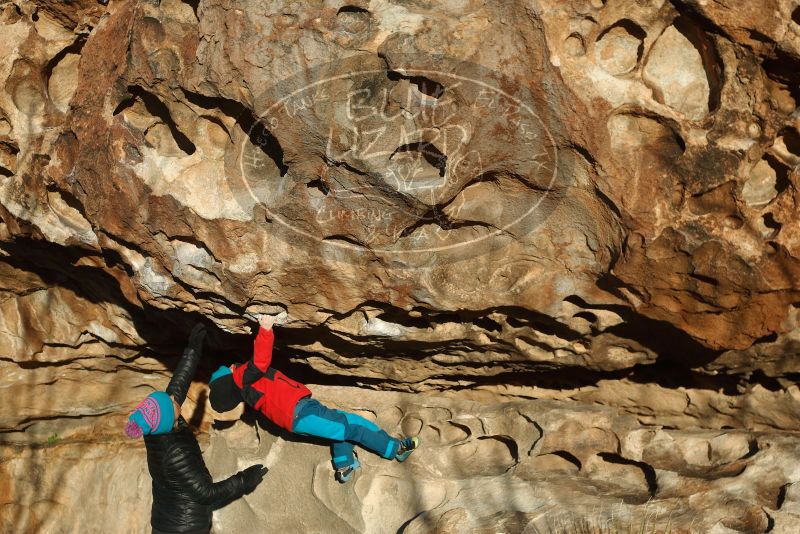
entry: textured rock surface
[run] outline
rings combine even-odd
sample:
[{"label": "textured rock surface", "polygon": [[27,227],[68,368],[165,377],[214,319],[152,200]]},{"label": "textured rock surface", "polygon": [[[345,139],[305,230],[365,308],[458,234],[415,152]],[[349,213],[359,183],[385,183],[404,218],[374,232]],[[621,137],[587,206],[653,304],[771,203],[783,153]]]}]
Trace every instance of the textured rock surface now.
[{"label": "textured rock surface", "polygon": [[[258,491],[214,514],[216,532],[245,532],[267,523],[282,531],[303,532],[575,532],[642,531],[651,532],[793,532],[800,499],[791,485],[797,480],[798,442],[792,436],[744,431],[684,431],[641,426],[635,418],[608,408],[548,400],[480,401],[459,397],[380,392],[316,386],[314,393],[328,404],[355,410],[390,430],[418,433],[426,445],[406,463],[389,462],[364,452],[359,455],[363,465],[353,483],[343,486],[333,480],[327,447],[290,439],[253,419],[200,437],[205,456],[215,477],[222,477],[255,462],[264,462],[271,470]],[[119,532],[146,532],[149,484],[142,447],[98,442],[92,446],[67,440],[29,449],[2,446],[3,457],[11,457],[0,469],[17,500],[0,508],[2,521],[46,532],[101,531],[97,526],[126,520]],[[70,512],[91,502],[94,515]]]},{"label": "textured rock surface", "polygon": [[[206,436],[208,421],[196,415],[213,469],[232,470],[234,461],[273,454],[275,484],[286,484],[296,466],[308,487],[309,521],[333,521],[338,531],[441,531],[568,531],[603,523],[609,514],[638,528],[655,508],[673,529],[724,532],[790,531],[797,500],[793,431],[797,431],[800,286],[798,191],[800,184],[800,15],[795,1],[539,0],[535,2],[265,1],[60,2],[38,1],[0,3],[0,339],[1,518],[30,530],[56,531],[57,507],[92,498],[109,518],[117,507],[142,510],[147,480],[140,449],[119,443],[118,429],[126,411],[146,392],[164,385],[184,335],[198,318],[218,326],[211,339],[220,361],[245,350],[254,312],[289,312],[279,340],[287,366],[307,379],[375,389],[376,418],[398,430],[403,414],[427,409],[415,427],[431,445],[429,457],[405,468],[374,461],[351,489],[334,488],[324,468],[324,449],[289,443],[242,425]],[[259,518],[258,495],[218,516],[224,526]],[[383,499],[393,492],[410,499],[387,516]],[[482,399],[475,405],[435,397],[436,390]],[[362,394],[330,392],[330,399],[351,408]],[[34,485],[16,481],[32,465],[43,473]],[[463,417],[483,420],[481,431],[451,423]],[[107,492],[85,486],[92,473],[106,482]],[[204,368],[191,397],[203,405]],[[96,529],[77,516],[67,531]],[[531,425],[544,435],[530,452]],[[116,487],[115,476],[137,482]],[[298,512],[277,518],[288,526]]]}]

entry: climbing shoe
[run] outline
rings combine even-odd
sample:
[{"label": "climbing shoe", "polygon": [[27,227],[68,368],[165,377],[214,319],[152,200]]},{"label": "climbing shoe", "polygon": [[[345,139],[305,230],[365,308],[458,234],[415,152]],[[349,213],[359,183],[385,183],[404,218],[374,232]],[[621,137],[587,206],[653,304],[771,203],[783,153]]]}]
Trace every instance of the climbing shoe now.
[{"label": "climbing shoe", "polygon": [[405,461],[408,457],[415,449],[419,447],[420,443],[419,437],[408,437],[404,438],[400,441],[400,445],[396,454],[395,457],[399,462]]},{"label": "climbing shoe", "polygon": [[349,481],[352,477],[357,469],[359,469],[361,464],[357,458],[354,458],[354,462],[347,466],[335,469],[335,477],[337,481],[341,483],[345,483]]}]

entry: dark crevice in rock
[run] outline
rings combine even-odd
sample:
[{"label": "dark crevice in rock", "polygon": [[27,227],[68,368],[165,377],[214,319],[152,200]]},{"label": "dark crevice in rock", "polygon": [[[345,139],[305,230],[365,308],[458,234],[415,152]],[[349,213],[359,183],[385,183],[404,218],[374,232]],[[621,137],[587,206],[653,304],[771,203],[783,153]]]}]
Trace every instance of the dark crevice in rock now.
[{"label": "dark crevice in rock", "polygon": [[770,514],[765,511],[763,512],[766,517],[767,521],[767,525],[765,530],[764,531],[765,533],[772,532],[775,526],[775,520]]},{"label": "dark crevice in rock", "polygon": [[63,202],[64,202],[70,207],[82,214],[86,212],[82,202],[72,193],[69,191],[63,190],[59,188],[53,184],[49,184],[46,189],[49,192],[57,193]]},{"label": "dark crevice in rock", "polygon": [[340,28],[344,31],[351,34],[358,34],[369,28],[371,23],[372,17],[370,11],[365,8],[353,5],[344,5],[337,10],[336,18]]},{"label": "dark crevice in rock", "polygon": [[785,372],[776,377],[771,376],[760,369],[756,369],[750,376],[743,372],[743,383],[745,377],[747,381],[746,384],[757,384],[766,390],[773,392],[784,392],[793,385],[800,381],[800,373]]},{"label": "dark crevice in rock", "polygon": [[496,332],[502,332],[502,326],[497,322],[488,317],[480,317],[473,320],[473,324],[477,325],[487,331]]},{"label": "dark crevice in rock", "polygon": [[783,141],[789,152],[795,156],[800,157],[800,134],[797,129],[791,128],[786,128],[779,133],[779,136],[782,137]]},{"label": "dark crevice in rock", "polygon": [[767,45],[771,48],[775,47],[776,43],[770,36],[764,34],[757,30],[751,29],[747,29],[747,35],[750,39],[759,43]]},{"label": "dark crevice in rock", "polygon": [[[385,357],[390,354],[397,359],[409,359],[417,361],[437,355],[450,355],[457,351],[474,350],[479,347],[471,346],[467,340],[423,341],[400,341],[389,338],[366,335],[361,336],[347,333],[347,339],[341,334],[331,331],[324,327],[315,326],[305,329],[284,329],[282,333],[282,341],[299,351],[307,352],[306,346],[313,340],[329,350],[344,357],[359,358]],[[457,365],[468,366],[473,362],[464,362]]]},{"label": "dark crevice in rock", "polygon": [[[478,310],[471,310],[435,311],[420,307],[416,307],[408,311],[383,302],[369,301],[362,304],[359,308],[367,308],[372,307],[384,310],[378,317],[386,321],[406,326],[420,328],[428,328],[437,324],[452,323],[466,324],[471,323],[481,327],[488,331],[499,331],[503,329],[497,321],[488,316],[498,313],[506,316],[506,323],[515,328],[528,327],[548,335],[553,335],[569,341],[580,339],[583,335],[548,315],[521,307],[515,306],[503,306]],[[342,314],[334,315],[335,318],[342,319],[357,310],[352,310]]]},{"label": "dark crevice in rock", "polygon": [[58,343],[45,343],[46,347],[78,349],[85,345],[102,343],[110,348],[120,349],[129,353],[136,352],[133,356],[127,358],[114,354],[106,354],[102,356],[80,356],[52,361],[17,361],[10,358],[0,357],[0,361],[11,363],[25,370],[58,367],[66,367],[76,363],[112,359],[120,362],[113,372],[126,369],[143,374],[163,374],[162,370],[146,369],[129,364],[142,355],[153,357],[157,356],[146,347],[138,347],[121,343],[109,342],[98,338],[75,345]]},{"label": "dark crevice in rock", "polygon": [[635,466],[642,470],[643,473],[648,486],[648,490],[651,497],[655,496],[658,489],[656,472],[652,466],[644,462],[641,462],[628,459],[618,454],[612,453],[604,453],[602,452],[597,455],[605,461],[610,463]]},{"label": "dark crevice in rock", "polygon": [[264,126],[254,112],[238,101],[219,96],[211,97],[182,88],[184,94],[189,102],[207,110],[217,109],[227,116],[235,120],[237,124],[248,137],[251,143],[271,159],[279,169],[281,177],[288,173],[288,167],[284,162],[284,152],[278,140],[268,128]]},{"label": "dark crevice in rock", "polygon": [[112,116],[116,116],[132,106],[136,103],[136,96],[129,96],[123,99],[115,108],[112,113]]},{"label": "dark crevice in rock", "polygon": [[526,344],[539,349],[546,353],[551,352],[554,350],[553,346],[532,336],[523,334],[519,334],[515,337],[517,339],[526,343]]},{"label": "dark crevice in rock", "polygon": [[534,420],[524,414],[520,413],[521,416],[532,424],[536,429],[538,433],[538,437],[534,440],[528,452],[528,456],[532,456],[536,449],[539,444],[544,437],[544,429]]},{"label": "dark crevice in rock", "polygon": [[96,304],[109,303],[118,305],[129,313],[139,334],[153,350],[175,351],[183,342],[194,322],[205,320],[199,313],[177,310],[162,310],[151,307],[145,303],[131,303],[124,295],[117,279],[102,268],[76,263],[89,257],[101,264],[118,263],[122,261],[114,251],[104,250],[102,255],[90,253],[78,246],[61,246],[48,242],[25,238],[18,238],[13,242],[0,243],[0,248],[10,255],[2,260],[16,268],[37,274],[49,287],[63,287]]},{"label": "dark crevice in rock", "polygon": [[[71,358],[63,359],[53,361],[17,361],[11,358],[0,357],[0,361],[1,361],[13,364],[22,369],[27,369],[25,370],[53,367],[61,367],[68,366],[79,361],[97,359],[95,356],[79,356]],[[77,348],[79,347],[66,344],[55,344],[49,345],[46,346],[57,346],[71,348]]]},{"label": "dark crevice in rock", "polygon": [[682,154],[686,153],[686,143],[682,136],[675,130],[671,128],[670,130],[672,135],[672,138]]},{"label": "dark crevice in rock", "polygon": [[[663,133],[647,143],[650,147],[660,149],[652,154],[661,158],[667,167],[677,167],[677,163],[686,152],[686,143],[680,132],[682,125],[673,119],[658,115],[637,105],[624,105],[617,111],[617,115],[630,117],[640,124],[646,125],[648,120],[658,124],[663,128]],[[719,163],[714,159],[715,164]],[[663,96],[657,97],[663,99]]]},{"label": "dark crevice in rock", "polygon": [[790,173],[790,169],[780,161],[770,154],[765,154],[764,159],[771,168],[775,171],[776,177],[776,183],[775,188],[777,192],[776,197],[788,189],[791,184]]},{"label": "dark crevice in rock", "polygon": [[2,140],[0,143],[0,149],[5,151],[14,156],[19,155],[19,146],[15,143],[10,141]]},{"label": "dark crevice in rock", "polygon": [[599,188],[595,187],[594,191],[597,196],[611,211],[615,214],[617,218],[622,219],[622,214],[617,206],[606,194],[602,192]]},{"label": "dark crevice in rock", "polygon": [[593,167],[597,167],[598,161],[590,151],[585,147],[576,143],[568,144],[568,148],[570,148],[579,154],[589,165]]},{"label": "dark crevice in rock", "polygon": [[778,334],[774,332],[767,335],[761,337],[755,340],[752,345],[753,346],[760,344],[771,343],[775,342],[778,338]]},{"label": "dark crevice in rock", "polygon": [[345,161],[336,160],[331,158],[326,155],[323,155],[323,159],[328,166],[332,166],[341,167],[355,174],[362,176],[369,176],[371,175],[367,172],[357,168]]},{"label": "dark crevice in rock", "polygon": [[[87,251],[79,247],[66,247],[28,239],[19,239],[13,243],[3,243],[2,248],[10,255],[4,259],[13,266],[39,274],[47,285],[66,287],[93,302],[110,302],[121,306],[131,315],[138,333],[145,339],[149,350],[160,355],[180,352],[191,325],[205,319],[197,313],[173,309],[159,310],[145,303],[131,303],[126,300],[116,279],[102,268],[74,265],[87,256]],[[486,364],[478,362],[444,364],[435,361],[431,363],[450,370],[430,379],[452,381],[452,386],[437,384],[438,388],[461,389],[486,384],[535,385],[559,389],[573,389],[597,384],[601,380],[626,379],[640,383],[656,383],[669,388],[691,387],[739,394],[737,388],[743,377],[736,375],[707,375],[687,369],[679,373],[669,356],[651,365],[639,365],[623,371],[603,372],[576,367],[557,367],[550,363],[516,362],[512,369],[486,377]],[[341,375],[321,373],[313,370],[305,360],[309,356],[324,356],[302,349],[314,341],[344,357],[410,358],[416,361],[439,354],[455,355],[464,350],[480,350],[465,341],[421,342],[363,337],[364,344],[353,342],[331,331],[326,324],[307,328],[279,328],[276,352],[280,365],[290,376],[312,383],[347,385],[356,384],[394,389],[408,387],[406,381],[357,376],[352,369],[343,369]],[[374,306],[384,310],[380,317],[389,322],[422,328],[449,322],[474,324],[489,332],[496,332],[500,322],[488,316],[496,313],[506,315],[509,325],[516,328],[527,327],[565,339],[578,339],[582,335],[548,316],[519,307],[502,307],[483,310],[459,310],[443,313],[417,308],[410,311],[376,302]],[[677,350],[696,367],[707,354],[687,341],[688,335],[668,329],[663,322],[641,318],[623,306],[609,307],[632,323],[616,328],[617,335],[628,333],[643,346],[660,339],[668,356]],[[251,355],[253,335],[228,334],[210,326],[209,361],[230,362],[232,354],[242,361]],[[125,265],[116,252],[108,250],[95,258],[101,263]],[[569,299],[590,314],[592,309],[606,309],[602,306],[590,306],[576,297]],[[244,314],[244,308],[225,301],[234,314]],[[747,383],[769,379],[755,374]],[[458,385],[459,379],[468,382],[468,386]],[[342,319],[354,312],[339,314]],[[205,299],[213,295],[197,295]]]},{"label": "dark crevice in rock", "polygon": [[774,46],[775,44],[774,40],[768,36],[754,29],[748,29],[747,31],[750,39],[767,45]]},{"label": "dark crevice in rock", "polygon": [[596,323],[598,319],[596,315],[590,312],[586,311],[582,311],[577,313],[572,316],[575,318],[581,318],[586,320],[591,323]]},{"label": "dark crevice in rock", "polygon": [[722,351],[708,348],[695,340],[687,333],[668,322],[648,318],[642,315],[625,312],[625,307],[611,310],[623,316],[624,322],[604,330],[606,332],[624,338],[633,340],[659,355],[659,360],[668,360],[689,368],[699,368],[717,359]]},{"label": "dark crevice in rock", "polygon": [[328,195],[330,191],[330,187],[322,179],[318,178],[311,181],[306,184],[307,188],[311,189],[315,189],[319,191],[324,195]]},{"label": "dark crevice in rock", "polygon": [[777,496],[774,510],[780,510],[785,502],[786,497],[787,489],[790,484],[785,484],[780,487]]},{"label": "dark crevice in rock", "polygon": [[[12,2],[10,6],[9,7],[13,10],[14,16],[18,17],[22,17],[23,16],[23,12],[19,6],[15,3]],[[16,20],[10,19],[3,21],[7,24],[16,22]]]},{"label": "dark crevice in rock", "polygon": [[353,5],[346,5],[339,8],[337,12],[337,15],[344,13],[369,13],[369,10],[365,8]]},{"label": "dark crevice in rock", "polygon": [[716,279],[712,277],[700,274],[695,272],[696,273],[688,273],[689,277],[709,285],[716,287],[720,285],[720,282]]},{"label": "dark crevice in rock", "polygon": [[575,341],[582,338],[583,334],[575,330],[547,315],[520,308],[506,307],[502,307],[497,310],[508,314],[507,321],[509,325],[515,328],[529,327],[548,335],[552,335],[568,341]]},{"label": "dark crevice in rock", "polygon": [[471,185],[480,182],[490,182],[501,183],[501,178],[505,178],[517,181],[527,188],[540,193],[552,193],[565,191],[564,186],[559,184],[553,184],[543,185],[530,180],[528,177],[518,173],[505,171],[503,172],[487,171],[468,183],[467,185]]},{"label": "dark crevice in rock", "polygon": [[751,438],[748,442],[748,452],[743,455],[739,460],[749,459],[761,450],[756,439]]},{"label": "dark crevice in rock", "polygon": [[81,33],[73,43],[63,49],[47,62],[44,69],[45,77],[45,87],[51,77],[54,69],[68,54],[80,54],[86,42],[87,35]]},{"label": "dark crevice in rock", "polygon": [[33,423],[44,421],[56,421],[66,419],[73,419],[96,418],[105,416],[115,412],[113,411],[107,411],[98,413],[71,415],[73,414],[63,414],[44,416],[36,416],[26,418],[18,422],[18,427],[9,429],[0,429],[0,434],[24,432]]},{"label": "dark crevice in rock", "polygon": [[200,0],[181,0],[182,3],[186,4],[191,7],[196,18],[199,23],[198,7],[199,7]]},{"label": "dark crevice in rock", "polygon": [[442,230],[454,230],[467,227],[479,227],[507,235],[514,235],[507,230],[484,221],[462,219],[464,220],[454,219],[450,218],[443,210],[440,206],[434,206],[421,215],[419,219],[405,228],[399,233],[398,237],[402,238],[410,236],[416,231],[423,227],[433,225]]},{"label": "dark crevice in rock", "polygon": [[764,58],[762,66],[768,77],[786,87],[796,103],[800,103],[800,60],[795,56],[784,51],[779,48],[775,48],[773,57]]},{"label": "dark crevice in rock", "polygon": [[[0,160],[0,161],[5,160],[7,164],[13,165],[16,169],[16,162],[19,152],[19,148],[17,144],[6,137],[7,138],[0,138],[0,157],[7,155]],[[13,170],[2,165],[0,165],[0,176],[9,177],[15,175]]]},{"label": "dark crevice in rock", "polygon": [[[507,385],[525,387],[533,386],[548,390],[567,391],[596,386],[602,381],[626,380],[638,384],[653,384],[669,390],[688,389],[695,389],[721,392],[730,396],[736,396],[742,394],[741,384],[755,384],[760,377],[749,374],[725,374],[711,375],[697,371],[676,369],[675,365],[667,362],[657,362],[653,364],[639,364],[627,369],[612,371],[603,371],[574,366],[556,366],[552,364],[540,362],[521,363],[516,369],[507,369],[513,365],[507,364],[503,371],[490,375],[486,373],[473,375],[463,373],[441,376],[455,382],[447,389],[456,390],[471,389],[482,386]],[[466,385],[457,383],[460,379],[470,383]]]},{"label": "dark crevice in rock", "polygon": [[360,249],[369,249],[368,245],[361,242],[354,237],[348,235],[338,234],[323,237],[323,242],[327,242],[340,243],[349,246],[356,247]]},{"label": "dark crevice in rock", "polygon": [[[127,277],[133,277],[135,273],[131,267],[122,257],[119,252],[111,248],[105,247],[103,251],[104,258],[108,267],[113,268],[119,268],[125,271]],[[125,240],[117,236],[104,231],[101,228],[96,231],[125,248],[139,253],[144,256],[144,251],[141,246]]]},{"label": "dark crevice in rock", "polygon": [[[133,321],[136,331],[145,341],[145,346],[141,348],[142,353],[169,363],[170,369],[175,365],[174,356],[183,350],[190,330],[195,323],[202,322],[207,325],[209,332],[204,363],[213,366],[198,373],[198,380],[207,379],[214,364],[230,363],[233,355],[238,355],[237,361],[246,361],[252,353],[253,335],[228,333],[215,326],[199,313],[173,309],[158,309],[146,303],[133,304],[127,300],[115,278],[102,268],[74,265],[81,259],[87,257],[87,251],[73,246],[67,247],[30,239],[19,238],[14,242],[1,243],[0,248],[10,255],[2,260],[16,268],[36,273],[49,287],[64,287],[93,303],[112,303],[124,308]],[[276,348],[281,368],[294,378],[310,383],[334,385],[353,385],[358,382],[371,386],[379,386],[384,380],[338,375],[327,375],[314,371],[308,364],[297,358],[291,360],[289,356],[297,356],[296,351],[289,352],[282,346]],[[116,252],[105,250],[103,256],[95,256],[102,263],[109,255],[116,256]],[[138,372],[146,372],[136,368],[131,368]],[[254,320],[250,326],[257,327]],[[124,345],[120,348],[131,349]]]},{"label": "dark crevice in rock", "polygon": [[641,61],[644,49],[644,41],[648,34],[636,23],[629,19],[622,19],[609,27],[599,34],[596,40],[599,41],[614,29],[619,28],[625,31],[629,35],[640,41],[637,51],[637,64]]},{"label": "dark crevice in rock", "polygon": [[772,233],[768,237],[769,239],[776,237],[782,227],[781,223],[777,222],[774,218],[773,214],[768,212],[762,216],[763,222],[766,227],[772,230]]},{"label": "dark crevice in rock", "polygon": [[392,323],[401,325],[405,327],[418,328],[424,329],[431,327],[431,322],[419,311],[414,311],[413,315],[401,309],[392,307],[388,307],[376,317],[380,319]]},{"label": "dark crevice in rock", "polygon": [[794,23],[795,24],[800,26],[800,5],[793,10],[791,17],[791,19]]},{"label": "dark crevice in rock", "polygon": [[403,153],[414,153],[419,154],[424,158],[426,162],[437,169],[440,177],[445,177],[447,158],[433,143],[427,142],[415,142],[402,145],[396,148],[390,156],[391,160],[396,154]]},{"label": "dark crevice in rock", "polygon": [[180,129],[172,117],[168,107],[155,95],[136,85],[132,85],[128,87],[128,91],[132,98],[125,100],[118,105],[112,114],[116,115],[133,105],[137,99],[143,103],[147,111],[152,115],[160,119],[169,129],[176,144],[181,151],[188,155],[194,154],[196,147],[191,141]]},{"label": "dark crevice in rock", "polygon": [[696,25],[705,33],[711,35],[719,35],[732,42],[736,41],[725,29],[718,25],[712,20],[706,17],[691,4],[691,2],[688,3],[683,0],[670,0],[670,2],[679,14]]},{"label": "dark crevice in rock", "polygon": [[[612,311],[622,317],[624,322],[605,331],[624,338],[631,339],[659,354],[659,360],[670,360],[687,368],[696,368],[704,366],[719,357],[722,351],[708,348],[683,331],[666,321],[649,318],[623,305],[592,305],[575,295],[571,295],[564,300],[586,309],[598,309]],[[619,290],[623,288],[631,290],[634,289],[612,276],[600,277],[597,283],[598,287],[624,299],[624,295]]]},{"label": "dark crevice in rock", "polygon": [[[438,211],[434,210],[428,212],[421,218],[417,221],[403,229],[399,234],[400,238],[408,237],[416,231],[425,226],[435,223],[440,229],[450,229],[452,222],[443,214],[440,215]],[[432,213],[433,215],[433,219],[429,218]]]},{"label": "dark crevice in rock", "polygon": [[401,525],[397,530],[397,534],[405,534],[409,526],[419,517],[427,512],[424,510],[417,513],[410,518]]},{"label": "dark crevice in rock", "polygon": [[448,422],[450,423],[450,424],[464,432],[466,437],[462,440],[462,442],[466,441],[472,434],[473,433],[470,427],[467,425],[462,424],[452,420]]},{"label": "dark crevice in rock", "polygon": [[580,470],[582,469],[582,462],[575,456],[571,453],[565,450],[559,450],[555,451],[549,452],[545,454],[551,454],[559,457],[573,464]]},{"label": "dark crevice in rock", "polygon": [[518,464],[520,459],[519,451],[519,447],[516,441],[512,437],[504,435],[490,435],[488,436],[480,436],[476,439],[481,440],[494,440],[505,445],[508,449],[512,459],[514,460],[514,465]]},{"label": "dark crevice in rock", "polygon": [[698,23],[697,17],[691,17],[687,15],[681,15],[674,20],[673,24],[678,31],[691,42],[700,55],[709,86],[709,97],[708,108],[711,113],[719,108],[721,100],[721,91],[723,84],[723,76],[722,61],[713,42],[704,30],[703,25]]},{"label": "dark crevice in rock", "polygon": [[397,71],[391,70],[387,71],[387,78],[393,81],[398,81],[402,79],[405,79],[416,86],[420,92],[428,96],[436,98],[440,98],[444,95],[445,89],[442,84],[424,76],[420,76],[406,75]]},{"label": "dark crevice in rock", "polygon": [[541,443],[544,436],[544,430],[539,423],[527,417],[523,416],[531,422],[531,423],[536,429],[539,433],[539,437],[534,440],[528,453],[528,457],[532,455],[536,449],[536,446]]},{"label": "dark crevice in rock", "polygon": [[204,119],[217,125],[227,136],[230,142],[232,143],[235,141],[232,137],[228,127],[220,118],[216,116],[211,114],[206,113],[199,116]]}]

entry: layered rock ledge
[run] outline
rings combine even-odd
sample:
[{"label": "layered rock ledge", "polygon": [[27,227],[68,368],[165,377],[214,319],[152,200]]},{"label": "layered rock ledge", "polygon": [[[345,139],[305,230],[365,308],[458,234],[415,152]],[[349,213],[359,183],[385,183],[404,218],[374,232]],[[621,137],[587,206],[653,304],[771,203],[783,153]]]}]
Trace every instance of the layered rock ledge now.
[{"label": "layered rock ledge", "polygon": [[[0,3],[0,406],[0,523],[17,532],[98,531],[124,514],[128,532],[144,532],[149,483],[141,447],[121,440],[122,421],[142,395],[164,386],[190,326],[204,320],[212,330],[209,351],[187,405],[215,475],[266,454],[274,461],[269,487],[217,515],[219,530],[237,530],[267,518],[289,530],[359,532],[562,531],[642,528],[646,531],[791,532],[797,512],[798,355],[800,348],[800,196],[800,7],[792,0],[754,2],[674,0],[400,1],[89,1],[30,0]],[[325,449],[295,442],[254,420],[216,429],[203,413],[207,376],[215,364],[246,357],[255,313],[288,311],[289,322],[279,328],[279,357],[285,368],[338,406],[367,410],[394,431],[418,432],[429,446],[406,468],[371,461],[356,485],[340,489],[325,472]],[[285,510],[259,507],[272,490],[284,496]],[[94,516],[69,510],[91,500]],[[302,481],[306,492],[289,491],[291,477]]]}]

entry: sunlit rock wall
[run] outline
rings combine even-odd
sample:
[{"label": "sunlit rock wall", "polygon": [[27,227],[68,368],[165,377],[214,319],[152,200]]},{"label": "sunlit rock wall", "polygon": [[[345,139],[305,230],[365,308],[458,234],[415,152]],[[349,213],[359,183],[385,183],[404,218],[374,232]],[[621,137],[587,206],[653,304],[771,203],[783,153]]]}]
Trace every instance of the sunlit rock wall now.
[{"label": "sunlit rock wall", "polygon": [[[789,0],[759,2],[654,0],[333,2],[119,1],[19,1],[0,4],[0,281],[0,439],[19,466],[47,464],[40,451],[59,451],[62,462],[88,443],[118,443],[118,426],[140,395],[165,384],[186,331],[198,319],[218,326],[211,345],[244,344],[255,313],[287,310],[290,320],[278,332],[283,358],[310,376],[379,390],[480,392],[491,407],[500,395],[606,408],[664,442],[658,426],[736,442],[725,462],[764,461],[753,432],[797,431],[800,276],[797,204],[800,175],[800,6]],[[700,471],[681,467],[698,459],[655,460],[619,446],[597,447],[585,457],[573,452],[530,461],[558,464],[590,481],[601,457],[620,465],[647,464],[645,496],[684,499],[705,491],[682,481],[680,495],[665,490],[673,473],[752,486],[710,460]],[[800,478],[775,470],[767,491],[748,496],[742,514],[703,517],[703,528],[768,529],[795,493],[789,485]],[[21,471],[3,470],[3,511],[33,529],[45,524],[35,486],[11,485]],[[460,531],[468,519],[444,506],[414,529]],[[146,495],[147,483],[139,449],[124,460]],[[492,523],[517,532],[533,519],[505,516]],[[343,520],[351,529],[371,530],[364,517]],[[203,400],[203,370],[188,409]],[[623,440],[621,422],[599,425]]]}]

